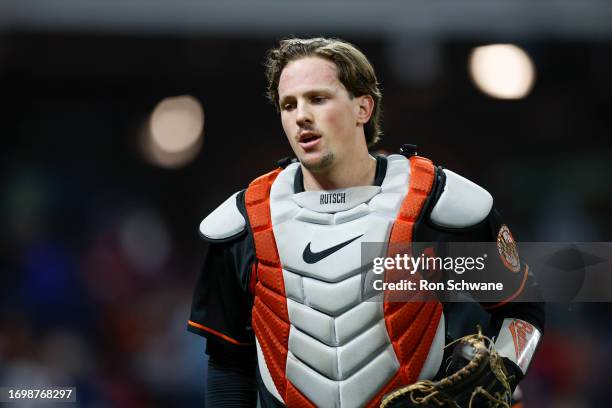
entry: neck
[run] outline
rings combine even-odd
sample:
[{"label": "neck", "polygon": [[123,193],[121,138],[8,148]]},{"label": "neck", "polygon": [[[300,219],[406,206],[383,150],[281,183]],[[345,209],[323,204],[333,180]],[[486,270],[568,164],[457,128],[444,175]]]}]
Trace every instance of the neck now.
[{"label": "neck", "polygon": [[374,181],[376,170],[376,159],[370,155],[366,150],[364,155],[357,158],[352,158],[344,163],[339,163],[325,172],[318,173],[314,173],[302,166],[302,169],[305,191],[329,190],[372,185]]}]

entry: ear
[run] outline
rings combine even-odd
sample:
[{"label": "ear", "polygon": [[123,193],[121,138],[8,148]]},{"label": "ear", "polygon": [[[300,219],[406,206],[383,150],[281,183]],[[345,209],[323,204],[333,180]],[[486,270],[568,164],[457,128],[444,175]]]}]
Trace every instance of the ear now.
[{"label": "ear", "polygon": [[357,115],[357,124],[363,125],[368,122],[373,112],[375,103],[373,99],[370,95],[363,95],[355,98],[355,104]]}]

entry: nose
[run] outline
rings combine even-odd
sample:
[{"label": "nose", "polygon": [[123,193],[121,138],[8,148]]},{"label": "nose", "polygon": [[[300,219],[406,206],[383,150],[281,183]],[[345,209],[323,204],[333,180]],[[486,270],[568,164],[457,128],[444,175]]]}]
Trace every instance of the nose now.
[{"label": "nose", "polygon": [[301,127],[305,125],[306,124],[312,124],[312,114],[308,106],[308,104],[304,103],[298,103],[296,108],[297,110],[296,121],[297,125]]}]

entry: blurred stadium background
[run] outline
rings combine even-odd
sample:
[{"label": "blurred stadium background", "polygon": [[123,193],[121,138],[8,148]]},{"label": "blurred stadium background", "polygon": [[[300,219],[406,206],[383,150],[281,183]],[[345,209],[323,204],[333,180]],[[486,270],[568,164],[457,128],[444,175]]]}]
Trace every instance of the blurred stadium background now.
[{"label": "blurred stadium background", "polygon": [[[367,2],[342,0],[299,2],[229,0],[225,1],[157,1],[101,2],[74,0],[4,0],[0,2],[0,106],[1,162],[0,385],[76,385],[81,407],[202,406],[205,389],[206,364],[203,340],[185,331],[194,281],[204,254],[196,229],[200,220],[227,197],[291,153],[274,110],[264,99],[263,55],[285,36],[338,36],[357,44],[374,63],[383,89],[384,138],[378,148],[394,152],[403,143],[418,143],[420,153],[488,188],[520,241],[611,241],[612,171],[612,2],[552,0],[493,1],[473,0]],[[611,304],[549,305],[548,327],[541,350],[524,385],[525,407],[601,407],[611,402],[612,336]]]}]

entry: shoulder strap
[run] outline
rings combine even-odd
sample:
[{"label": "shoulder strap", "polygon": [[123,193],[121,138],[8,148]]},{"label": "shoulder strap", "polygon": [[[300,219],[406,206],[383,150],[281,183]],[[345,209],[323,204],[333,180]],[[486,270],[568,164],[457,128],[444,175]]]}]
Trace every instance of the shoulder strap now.
[{"label": "shoulder strap", "polygon": [[409,186],[407,194],[402,204],[392,229],[389,243],[411,242],[413,237],[414,225],[418,218],[433,187],[435,176],[435,169],[433,163],[429,159],[419,156],[413,156],[409,158],[410,170]]},{"label": "shoulder strap", "polygon": [[270,208],[270,192],[272,184],[283,168],[279,168],[275,170],[257,178],[249,184],[245,194],[245,205],[251,230],[253,234],[256,256],[259,262],[263,262],[275,266],[280,266],[280,263],[273,235]]}]

